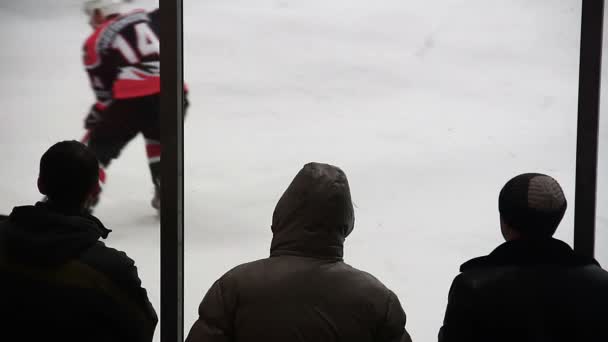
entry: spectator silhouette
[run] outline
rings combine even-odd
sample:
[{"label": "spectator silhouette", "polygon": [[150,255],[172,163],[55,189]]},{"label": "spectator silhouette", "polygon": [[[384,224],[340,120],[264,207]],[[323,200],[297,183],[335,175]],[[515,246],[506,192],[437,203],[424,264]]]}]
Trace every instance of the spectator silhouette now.
[{"label": "spectator silhouette", "polygon": [[85,211],[85,203],[98,185],[98,162],[94,155],[87,147],[76,141],[64,141],[54,145],[41,157],[38,184],[39,191],[47,196],[47,200],[31,206],[15,207],[7,220],[0,222],[0,319],[4,327],[0,330],[0,341],[151,341],[158,319],[138,276],[134,262],[124,253],[107,247],[98,239],[107,237],[110,231],[97,219]]},{"label": "spectator silhouette", "polygon": [[501,229],[505,242],[488,255],[471,260],[462,265],[460,269],[462,273],[455,278],[451,287],[443,326],[439,333],[439,342],[463,341],[474,342],[478,341],[559,342],[586,341],[608,341],[608,273],[601,268],[595,260],[578,256],[567,244],[552,237],[565,213],[567,202],[560,185],[552,178],[546,175],[529,173],[517,176],[506,183],[499,195],[499,206]]},{"label": "spectator silhouette", "polygon": [[272,220],[273,236],[269,258],[241,265],[231,270],[214,283],[205,296],[199,308],[199,318],[189,333],[188,342],[262,341],[267,342],[327,342],[331,341],[358,342],[400,342],[411,341],[405,329],[406,316],[396,295],[370,274],[358,270],[343,262],[343,242],[353,229],[354,216],[349,187],[345,174],[338,168],[327,164],[309,163],[299,172],[276,205]]}]

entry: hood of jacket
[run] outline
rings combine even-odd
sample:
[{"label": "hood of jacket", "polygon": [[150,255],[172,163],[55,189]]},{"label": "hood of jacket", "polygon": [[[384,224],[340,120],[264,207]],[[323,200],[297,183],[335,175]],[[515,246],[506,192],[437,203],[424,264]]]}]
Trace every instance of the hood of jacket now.
[{"label": "hood of jacket", "polygon": [[331,165],[318,163],[310,163],[305,165],[295,177],[278,202],[274,211],[271,225],[273,236],[271,247],[271,256],[284,255],[295,255],[329,259],[341,260],[343,256],[343,246],[345,238],[352,232],[354,225],[354,213],[349,186],[346,176],[340,168]]},{"label": "hood of jacket", "polygon": [[110,232],[97,218],[89,214],[73,215],[64,214],[52,209],[45,203],[38,203],[34,206],[27,206],[15,207],[7,220],[0,222],[0,252],[6,257],[23,264],[44,266],[61,264],[75,257],[94,244],[101,238],[106,238]]}]

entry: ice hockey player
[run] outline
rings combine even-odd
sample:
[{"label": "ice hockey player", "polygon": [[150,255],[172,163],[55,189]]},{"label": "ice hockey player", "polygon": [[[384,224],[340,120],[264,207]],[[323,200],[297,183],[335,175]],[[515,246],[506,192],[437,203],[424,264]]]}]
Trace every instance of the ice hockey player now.
[{"label": "ice hockey player", "polygon": [[[141,132],[145,140],[146,149],[154,190],[154,196],[151,203],[154,208],[160,209],[160,165],[161,155],[160,132],[160,49],[158,36],[150,26],[150,19],[146,10],[134,10],[123,14],[123,0],[92,0],[84,2],[84,10],[94,31],[87,39],[84,46],[84,65],[88,74],[91,86],[96,96],[96,102],[91,108],[85,120],[86,133],[83,141],[93,150],[100,162],[100,193],[106,179],[105,170],[113,159],[117,158],[125,146]],[[99,192],[89,207],[92,209],[99,199]]]}]

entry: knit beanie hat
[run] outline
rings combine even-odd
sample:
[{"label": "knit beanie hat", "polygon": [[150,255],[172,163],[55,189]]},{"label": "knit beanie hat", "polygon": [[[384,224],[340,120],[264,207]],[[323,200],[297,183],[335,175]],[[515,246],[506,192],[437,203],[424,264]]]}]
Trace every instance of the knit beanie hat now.
[{"label": "knit beanie hat", "polygon": [[535,173],[527,173],[519,175],[508,181],[502,189],[499,196],[499,211],[504,222],[517,231],[528,237],[545,237],[552,236],[563,217],[567,207],[567,202],[562,189],[555,179],[547,175]]}]

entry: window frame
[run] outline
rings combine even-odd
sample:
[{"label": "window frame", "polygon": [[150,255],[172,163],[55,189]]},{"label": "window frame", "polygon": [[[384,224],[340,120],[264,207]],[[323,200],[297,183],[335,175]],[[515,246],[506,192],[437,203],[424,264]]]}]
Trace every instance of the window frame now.
[{"label": "window frame", "polygon": [[574,249],[578,254],[590,257],[594,257],[595,243],[598,152],[600,96],[603,30],[604,0],[582,0],[582,7],[580,53],[578,104],[576,171],[574,227]]},{"label": "window frame", "polygon": [[[184,342],[184,201],[183,90],[183,0],[159,0],[161,24],[160,42],[162,55],[161,82],[161,139],[162,143],[161,232],[161,301],[160,314],[161,342]],[[582,7],[578,107],[575,207],[574,249],[578,254],[594,257],[596,209],[599,118],[604,0],[582,0]]]},{"label": "window frame", "polygon": [[184,340],[184,178],[183,113],[184,115],[183,58],[183,0],[159,0],[161,27],[160,31],[161,63],[161,136],[162,152],[161,175],[161,216],[160,263],[161,267],[160,316],[160,334],[162,342],[180,342]]}]

